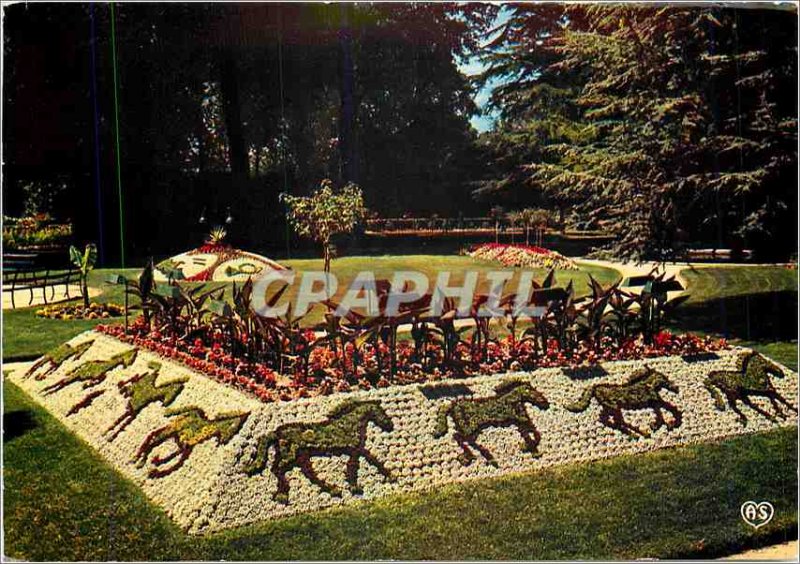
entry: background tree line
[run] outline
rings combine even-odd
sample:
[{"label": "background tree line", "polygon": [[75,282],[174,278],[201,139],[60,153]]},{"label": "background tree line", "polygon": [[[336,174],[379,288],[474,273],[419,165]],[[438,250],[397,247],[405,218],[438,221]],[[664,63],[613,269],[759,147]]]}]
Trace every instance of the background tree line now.
[{"label": "background tree line", "polygon": [[[5,7],[4,177],[3,190],[6,213],[20,213],[23,183],[39,180],[68,186],[56,199],[57,214],[74,219],[78,238],[97,241],[103,264],[119,261],[118,218],[122,209],[127,253],[131,258],[170,254],[197,244],[205,228],[196,222],[204,209],[211,222],[222,220],[230,207],[232,242],[279,256],[292,249],[278,193],[306,194],[324,178],[361,185],[367,207],[383,216],[485,214],[498,203],[507,210],[535,206],[556,210],[574,227],[602,227],[617,236],[611,251],[626,257],[667,257],[689,245],[747,246],[784,259],[796,244],[797,17],[782,10],[644,6],[428,4],[122,4],[115,5],[114,42],[109,4],[21,4]],[[494,130],[479,136],[470,126],[476,87],[489,80],[499,81],[490,103],[500,116]],[[489,68],[476,82],[458,71],[462,57],[481,57]],[[114,76],[116,72],[120,151],[117,156]],[[117,186],[117,157],[123,199]]]},{"label": "background tree line", "polygon": [[481,8],[466,20],[452,5],[420,4],[395,5],[251,4],[122,4],[116,5],[114,21],[118,87],[120,165],[123,200],[120,206],[117,183],[111,14],[109,5],[21,5],[6,7],[5,198],[7,213],[19,213],[22,197],[18,187],[30,178],[67,178],[69,187],[59,199],[59,213],[75,220],[79,237],[98,240],[105,263],[118,260],[118,207],[122,207],[126,241],[131,256],[171,253],[197,242],[203,228],[196,223],[204,208],[211,222],[223,220],[229,206],[234,220],[230,235],[252,248],[275,252],[285,248],[284,208],[277,197],[280,192],[306,194],[326,177],[341,185],[352,180],[363,188],[367,207],[383,215],[453,213],[476,208],[466,185],[476,172],[476,134],[468,122],[475,110],[468,79],[457,70],[457,58],[474,49]]}]

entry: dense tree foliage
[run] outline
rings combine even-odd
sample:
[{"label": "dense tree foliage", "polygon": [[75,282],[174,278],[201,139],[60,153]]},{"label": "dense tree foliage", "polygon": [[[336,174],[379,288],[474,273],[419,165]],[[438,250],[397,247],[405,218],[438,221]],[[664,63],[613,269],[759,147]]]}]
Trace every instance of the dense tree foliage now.
[{"label": "dense tree foliage", "polygon": [[205,207],[213,214],[232,206],[236,221],[230,234],[256,248],[283,247],[285,210],[276,197],[281,192],[307,194],[325,177],[341,185],[356,181],[364,190],[366,205],[385,215],[451,213],[474,206],[466,184],[478,163],[473,152],[476,138],[468,119],[476,111],[468,79],[458,71],[457,60],[475,47],[475,32],[487,24],[489,9],[441,4],[374,5],[276,4],[135,4],[117,4],[115,12],[122,202],[117,196],[111,13],[108,5],[15,5],[6,8],[5,138],[8,206],[19,207],[13,192],[32,176],[68,176],[71,186],[61,210],[76,219],[83,239],[98,239],[98,217],[104,217],[105,255],[115,256],[118,207],[123,209],[126,236],[133,255],[171,252],[201,235],[196,219]]},{"label": "dense tree foliage", "polygon": [[[623,257],[668,257],[689,245],[747,246],[785,256],[794,245],[796,220],[797,20],[784,10],[681,6],[541,4],[504,5],[420,3],[390,4],[154,4],[122,3],[112,13],[108,4],[28,4],[5,7],[4,204],[12,215],[24,207],[22,187],[32,183],[69,186],[53,203],[62,217],[73,218],[80,241],[96,240],[103,265],[117,260],[121,226],[129,256],[166,255],[196,244],[205,229],[196,222],[204,209],[212,219],[232,209],[231,240],[268,253],[289,247],[285,208],[277,194],[308,195],[324,177],[341,187],[352,181],[363,189],[365,206],[385,216],[405,214],[471,215],[501,204],[505,211],[534,207],[559,211],[559,224],[606,229],[617,236],[611,250]],[[480,54],[489,66],[481,81],[497,82],[490,104],[500,117],[494,130],[478,138],[468,121],[478,109],[473,100],[476,86],[458,69],[458,61]]]},{"label": "dense tree foliage", "polygon": [[607,228],[617,236],[611,250],[617,256],[636,258],[667,258],[691,242],[708,242],[721,246],[753,245],[764,250],[784,252],[793,247],[796,216],[796,92],[797,20],[783,11],[653,6],[522,5],[511,8],[508,19],[484,53],[491,67],[484,78],[501,77],[507,82],[494,92],[493,103],[501,112],[500,126],[484,140],[496,166],[477,192],[482,196],[527,190],[555,206],[568,206],[578,221]]}]

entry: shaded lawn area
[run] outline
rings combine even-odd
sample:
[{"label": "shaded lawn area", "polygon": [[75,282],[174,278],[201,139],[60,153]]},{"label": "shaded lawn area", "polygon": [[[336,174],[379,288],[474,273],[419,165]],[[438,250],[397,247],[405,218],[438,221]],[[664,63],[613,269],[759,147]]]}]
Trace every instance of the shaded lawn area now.
[{"label": "shaded lawn area", "polygon": [[678,309],[672,325],[675,330],[723,336],[731,340],[732,344],[750,347],[796,370],[798,365],[797,328],[798,293],[797,270],[781,266],[720,266],[718,267],[682,271],[689,289],[690,299]]},{"label": "shaded lawn area", "polygon": [[[201,538],[185,536],[161,511],[148,502],[139,489],[105,464],[98,455],[12,384],[5,383],[5,526],[6,553],[13,557],[37,560],[127,560],[256,559],[607,559],[709,557],[796,538],[797,523],[796,504],[796,429],[783,429],[719,442],[615,458],[604,461],[442,487],[423,494],[402,494],[347,508],[302,515]],[[775,507],[775,518],[757,531],[742,523],[739,506],[748,499],[770,500]]]},{"label": "shaded lawn area", "polygon": [[731,266],[719,265],[712,268],[685,269],[681,273],[689,285],[691,295],[689,303],[701,302],[715,299],[746,295],[789,291],[797,294],[798,288],[798,273],[796,269],[783,266]]},{"label": "shaded lawn area", "polygon": [[[447,270],[452,272],[450,285],[461,284],[466,270],[475,270],[481,273],[479,277],[480,288],[485,291],[489,289],[484,277],[486,272],[504,269],[499,265],[462,256],[440,256],[415,255],[409,256],[359,257],[346,257],[332,261],[332,269],[339,281],[339,290],[336,295],[343,296],[349,284],[360,271],[372,270],[378,278],[390,278],[396,270],[411,270],[425,273],[434,285],[438,271]],[[57,320],[38,318],[34,314],[40,307],[35,307],[4,311],[3,359],[7,361],[32,359],[99,323],[123,323],[122,318],[111,320]],[[606,284],[611,283],[618,278],[617,271],[587,265],[581,271],[557,271],[556,282],[566,285],[571,279],[575,283],[577,292],[582,293],[588,292],[588,274]],[[101,289],[103,293],[92,301],[124,303],[123,287],[104,283],[110,273],[121,273],[129,277],[137,276],[140,269],[99,269],[90,273],[90,285]],[[297,271],[312,270],[322,271],[322,259],[284,260],[285,265]],[[308,325],[322,321],[323,306],[317,306],[303,321]],[[298,279],[282,301],[295,300],[299,283]],[[546,269],[533,269],[535,280],[541,281],[547,274]],[[508,288],[515,289],[522,269],[514,269],[515,275]],[[220,283],[209,283],[215,286],[225,285]]]}]

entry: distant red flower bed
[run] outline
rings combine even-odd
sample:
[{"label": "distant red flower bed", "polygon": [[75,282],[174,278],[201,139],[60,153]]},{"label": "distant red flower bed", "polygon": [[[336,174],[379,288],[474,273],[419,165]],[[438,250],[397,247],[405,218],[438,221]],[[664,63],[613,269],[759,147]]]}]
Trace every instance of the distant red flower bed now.
[{"label": "distant red flower bed", "polygon": [[574,261],[557,252],[536,246],[519,244],[485,243],[471,247],[467,254],[475,258],[497,262],[507,267],[517,267],[559,269],[578,269]]},{"label": "distant red flower bed", "polygon": [[[121,325],[98,326],[97,330],[127,343],[141,347],[201,372],[214,379],[247,392],[265,402],[284,400],[400,384],[421,383],[445,379],[556,367],[576,368],[593,366],[600,362],[707,353],[727,348],[726,341],[688,334],[676,335],[663,331],[658,333],[651,344],[645,344],[641,337],[628,339],[619,344],[615,339],[604,337],[595,345],[583,341],[571,352],[560,350],[555,340],[550,340],[546,351],[540,350],[533,340],[494,339],[476,346],[467,341],[457,342],[454,356],[446,362],[442,345],[434,341],[426,342],[421,348],[410,341],[399,341],[396,348],[394,376],[390,379],[386,370],[391,358],[390,349],[381,341],[364,343],[357,350],[352,342],[339,346],[318,342],[312,330],[301,332],[295,342],[288,344],[285,356],[270,363],[254,363],[231,350],[230,340],[218,329],[202,329],[187,340],[155,330],[150,332],[141,317],[130,326],[127,335]],[[240,342],[239,347],[248,345]]]},{"label": "distant red flower bed", "polygon": [[194,250],[189,252],[188,254],[217,254],[228,253],[232,251],[232,247],[228,244],[224,243],[217,243],[207,242]]}]

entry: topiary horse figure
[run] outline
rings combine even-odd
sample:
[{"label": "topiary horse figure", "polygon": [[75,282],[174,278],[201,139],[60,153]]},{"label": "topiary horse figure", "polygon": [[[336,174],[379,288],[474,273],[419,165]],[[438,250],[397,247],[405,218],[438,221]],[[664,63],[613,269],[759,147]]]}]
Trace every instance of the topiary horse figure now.
[{"label": "topiary horse figure", "polygon": [[93,344],[94,340],[89,340],[74,346],[74,347],[68,343],[65,343],[48,352],[32,365],[26,373],[26,377],[32,376],[43,366],[47,365],[46,369],[35,376],[35,380],[42,380],[62,365],[66,361],[71,358],[75,360],[79,359]]},{"label": "topiary horse figure", "polygon": [[152,362],[147,366],[152,370],[135,376],[129,379],[118,383],[118,387],[122,395],[128,399],[125,410],[106,431],[107,439],[110,443],[134,420],[143,409],[152,403],[159,402],[165,407],[170,406],[182,391],[186,382],[188,381],[188,376],[158,385],[156,383],[161,367],[160,363]]},{"label": "topiary horse figure", "polygon": [[[150,433],[139,448],[133,461],[140,467],[144,466],[154,449],[170,440],[175,442],[177,449],[167,456],[162,457],[158,455],[152,458],[153,469],[148,473],[148,477],[153,478],[163,477],[180,468],[198,444],[216,438],[219,445],[227,444],[243,425],[249,413],[222,414],[213,419],[207,417],[203,410],[197,407],[187,407],[176,410],[167,410],[166,415],[172,419],[170,423]],[[177,461],[167,468],[162,467],[167,463],[177,458]]]},{"label": "topiary horse figure", "polygon": [[82,382],[84,390],[94,386],[104,381],[109,371],[121,366],[126,368],[131,366],[137,357],[138,349],[134,348],[114,355],[106,360],[95,360],[79,365],[72,370],[62,379],[42,389],[43,395],[48,395],[56,392],[76,382]]},{"label": "topiary horse figure", "polygon": [[[739,419],[743,425],[747,425],[748,420],[737,405],[737,401],[741,401],[755,411],[761,414],[771,421],[776,421],[776,415],[785,419],[785,414],[780,408],[779,402],[783,404],[789,409],[797,413],[797,408],[791,405],[774,387],[769,376],[784,378],[785,374],[780,367],[755,351],[740,357],[738,370],[728,370],[712,371],[704,381],[704,385],[713,397],[717,409],[721,411],[726,410],[722,395],[724,395],[732,411],[737,414]],[[772,405],[775,411],[775,415],[769,413],[751,401],[749,396],[757,396],[766,397]]]},{"label": "topiary horse figure", "polygon": [[341,496],[341,489],[322,480],[313,469],[311,457],[345,455],[349,457],[346,468],[346,477],[350,492],[356,494],[363,492],[357,481],[360,458],[364,458],[391,482],[395,480],[386,468],[365,446],[368,424],[373,423],[384,432],[391,432],[395,426],[378,401],[366,401],[362,402],[346,401],[330,412],[326,421],[314,423],[291,423],[280,426],[272,432],[259,438],[255,458],[245,468],[245,472],[252,475],[262,472],[266,466],[268,458],[268,450],[273,447],[275,451],[271,471],[278,481],[278,487],[272,498],[282,503],[288,503],[290,486],[285,474],[297,466],[307,479],[332,496]]},{"label": "topiary horse figure", "polygon": [[525,446],[524,450],[530,452],[535,458],[540,455],[537,450],[541,437],[526,411],[526,404],[530,404],[543,410],[549,409],[549,401],[528,382],[514,380],[502,384],[495,389],[496,395],[485,398],[461,398],[441,407],[437,417],[434,437],[439,438],[446,434],[448,427],[448,417],[452,419],[455,431],[453,437],[463,451],[457,459],[464,465],[470,465],[476,458],[470,447],[476,449],[486,461],[497,468],[498,464],[488,449],[477,442],[477,438],[482,431],[490,427],[516,427],[524,440]]},{"label": "topiary horse figure", "polygon": [[[660,397],[660,389],[666,389],[676,394],[679,390],[665,375],[650,368],[646,367],[633,373],[625,384],[596,384],[586,388],[577,403],[564,406],[567,410],[577,413],[587,409],[592,399],[596,399],[601,408],[599,420],[603,425],[629,435],[649,436],[649,433],[638,428],[624,420],[623,409],[631,409],[635,410],[648,408],[654,411],[656,419],[649,425],[653,432],[665,425],[669,430],[679,427],[682,422],[682,415],[678,408]],[[673,421],[668,423],[663,416],[662,409],[671,413]]]}]

